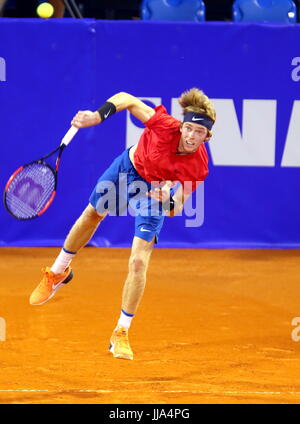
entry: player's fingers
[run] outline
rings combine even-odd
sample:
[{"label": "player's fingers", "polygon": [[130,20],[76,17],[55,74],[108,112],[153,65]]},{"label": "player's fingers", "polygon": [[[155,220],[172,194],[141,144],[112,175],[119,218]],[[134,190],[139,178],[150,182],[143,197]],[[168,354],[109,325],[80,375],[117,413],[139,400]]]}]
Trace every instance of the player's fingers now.
[{"label": "player's fingers", "polygon": [[158,201],[161,201],[162,196],[161,194],[161,190],[159,189],[155,189],[153,190],[148,192],[147,195],[152,198]]},{"label": "player's fingers", "polygon": [[147,195],[152,197],[156,194],[151,190],[145,194],[147,194]]},{"label": "player's fingers", "polygon": [[74,118],[75,118],[82,121],[83,120],[91,116],[91,112],[89,111],[78,111]]},{"label": "player's fingers", "polygon": [[154,190],[155,198],[159,201],[161,200],[162,196],[162,191],[160,187],[159,188],[155,188]]},{"label": "player's fingers", "polygon": [[153,194],[151,192],[147,192],[146,195],[151,198],[153,198]]},{"label": "player's fingers", "polygon": [[166,179],[164,187],[169,188],[173,187],[175,185],[173,181],[167,180]]},{"label": "player's fingers", "polygon": [[79,112],[73,117],[72,122],[74,121],[78,121],[79,122],[81,118],[81,116]]},{"label": "player's fingers", "polygon": [[78,112],[74,117],[73,119],[76,121],[82,123],[80,122],[85,122],[89,116],[89,115],[84,112]]},{"label": "player's fingers", "polygon": [[156,200],[160,200],[159,199],[156,193],[155,193],[151,191],[146,193],[148,197],[150,197]]},{"label": "player's fingers", "polygon": [[71,126],[73,126],[79,129],[82,128],[82,125],[74,121],[71,121]]},{"label": "player's fingers", "polygon": [[71,123],[71,125],[76,127],[77,128],[82,128],[83,126],[83,122],[82,118],[81,118],[76,115],[72,120]]},{"label": "player's fingers", "polygon": [[165,202],[169,200],[170,198],[170,197],[169,193],[163,193],[161,200],[163,202]]}]

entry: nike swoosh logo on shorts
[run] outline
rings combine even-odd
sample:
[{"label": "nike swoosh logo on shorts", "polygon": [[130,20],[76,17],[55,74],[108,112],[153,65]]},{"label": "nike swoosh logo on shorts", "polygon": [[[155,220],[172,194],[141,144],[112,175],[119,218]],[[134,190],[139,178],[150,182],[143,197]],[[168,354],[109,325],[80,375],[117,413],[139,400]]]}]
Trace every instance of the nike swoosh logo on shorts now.
[{"label": "nike swoosh logo on shorts", "polygon": [[111,109],[105,114],[104,115],[105,120],[109,115],[111,110]]},{"label": "nike swoosh logo on shorts", "polygon": [[193,121],[205,120],[202,118],[197,118],[193,117],[192,120]]},{"label": "nike swoosh logo on shorts", "polygon": [[142,227],[140,230],[140,231],[145,232],[151,232],[151,230],[148,230]]}]

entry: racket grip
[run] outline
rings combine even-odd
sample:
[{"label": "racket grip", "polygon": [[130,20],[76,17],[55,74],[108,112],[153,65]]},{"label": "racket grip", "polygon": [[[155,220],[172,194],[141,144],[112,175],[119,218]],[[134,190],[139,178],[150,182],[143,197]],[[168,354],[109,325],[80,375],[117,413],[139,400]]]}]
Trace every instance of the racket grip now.
[{"label": "racket grip", "polygon": [[63,145],[67,146],[71,141],[76,134],[78,130],[79,129],[71,125],[71,127],[68,131],[63,138],[61,142],[61,145]]}]

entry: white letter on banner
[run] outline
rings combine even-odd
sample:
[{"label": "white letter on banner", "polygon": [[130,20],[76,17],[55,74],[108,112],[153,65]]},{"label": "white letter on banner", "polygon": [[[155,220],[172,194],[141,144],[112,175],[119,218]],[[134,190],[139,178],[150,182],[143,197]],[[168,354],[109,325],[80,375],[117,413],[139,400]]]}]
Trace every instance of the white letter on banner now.
[{"label": "white letter on banner", "polygon": [[0,57],[0,81],[6,81],[6,63],[4,58]]},{"label": "white letter on banner", "polygon": [[172,116],[179,120],[180,121],[184,120],[183,119],[182,109],[178,102],[178,98],[172,98],[171,103],[171,112]]},{"label": "white letter on banner", "polygon": [[276,128],[276,100],[243,100],[243,130],[241,134],[233,100],[231,99],[212,99],[213,103],[216,109],[217,115],[217,119],[213,129],[213,136],[208,145],[210,149],[214,165],[225,166],[275,166],[275,150]]},{"label": "white letter on banner", "polygon": [[294,101],[291,117],[289,125],[288,132],[281,165],[283,167],[300,167],[300,124],[299,120],[300,116],[300,101]]},{"label": "white letter on banner", "polygon": [[[126,148],[128,148],[134,145],[138,142],[140,137],[142,133],[145,128],[144,124],[139,121],[140,123],[140,127],[133,123],[132,119],[135,119],[130,113],[127,109],[126,114],[127,112],[126,121]],[[138,98],[142,101],[146,102],[151,102],[151,103],[154,107],[160,105],[161,103],[161,98],[153,97],[146,98],[144,97],[142,98]]]}]

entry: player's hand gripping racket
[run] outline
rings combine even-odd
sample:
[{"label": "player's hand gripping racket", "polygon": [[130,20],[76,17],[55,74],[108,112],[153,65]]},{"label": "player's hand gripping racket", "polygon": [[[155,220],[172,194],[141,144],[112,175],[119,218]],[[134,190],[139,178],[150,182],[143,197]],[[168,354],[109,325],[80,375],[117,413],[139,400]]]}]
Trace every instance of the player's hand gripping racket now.
[{"label": "player's hand gripping racket", "polygon": [[[58,170],[61,156],[64,149],[71,141],[79,129],[72,126],[65,135],[62,140],[60,145],[53,151],[47,155],[37,160],[20,167],[11,176],[6,185],[4,192],[4,204],[8,212],[14,217],[21,220],[27,220],[35,218],[43,214],[50,206],[56,194]],[[56,153],[58,152],[54,168],[45,160]]]}]

